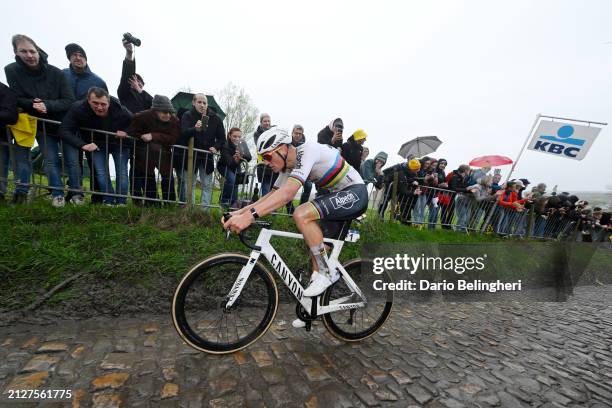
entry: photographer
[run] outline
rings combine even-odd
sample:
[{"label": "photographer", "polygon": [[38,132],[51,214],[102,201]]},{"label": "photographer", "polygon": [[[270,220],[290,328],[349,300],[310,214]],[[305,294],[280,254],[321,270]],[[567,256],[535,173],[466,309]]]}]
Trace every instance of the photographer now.
[{"label": "photographer", "polygon": [[252,158],[250,152],[246,150],[242,152],[239,146],[242,135],[241,129],[234,127],[228,131],[227,140],[221,151],[221,156],[217,164],[217,170],[225,179],[221,196],[220,203],[222,207],[230,207],[233,202],[237,200],[238,190],[237,176],[239,173],[242,161],[249,162]]},{"label": "photographer", "polygon": [[344,127],[343,122],[341,118],[336,118],[327,126],[322,129],[318,134],[318,143],[322,144],[326,144],[336,148],[341,149],[343,142],[343,131]]},{"label": "photographer", "polygon": [[[194,153],[194,175],[192,185],[192,201],[195,202],[195,195],[197,176],[199,174],[202,187],[201,204],[208,207],[212,201],[212,192],[214,180],[214,154],[220,152],[226,141],[224,125],[213,109],[209,107],[206,94],[198,93],[193,96],[191,109],[183,114],[181,121],[181,140],[179,144],[187,147],[189,138],[194,138],[194,148],[205,151],[206,153],[198,152]],[[182,157],[178,158],[175,153],[175,159],[184,164],[183,173],[181,177],[180,200],[184,202],[187,189],[185,173],[187,169],[187,159]],[[177,149],[180,153],[184,153],[186,149]]]},{"label": "photographer", "polygon": [[122,105],[126,106],[133,114],[138,113],[151,108],[153,97],[143,89],[145,84],[142,77],[136,73],[136,64],[134,54],[134,44],[127,40],[134,38],[124,36],[122,43],[126,51],[125,57],[123,61],[121,78],[117,93],[119,99]]}]

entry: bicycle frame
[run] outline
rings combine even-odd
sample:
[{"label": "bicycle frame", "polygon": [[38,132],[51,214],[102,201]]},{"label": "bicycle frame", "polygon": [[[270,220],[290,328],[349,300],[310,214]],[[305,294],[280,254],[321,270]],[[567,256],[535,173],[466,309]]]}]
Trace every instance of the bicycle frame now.
[{"label": "bicycle frame", "polygon": [[[238,298],[256,263],[261,255],[265,257],[296,299],[306,311],[310,312],[312,308],[312,298],[303,296],[304,289],[299,281],[288,268],[283,260],[270,243],[270,239],[274,236],[304,240],[303,236],[299,234],[267,229],[263,228],[260,233],[255,245],[262,249],[252,251],[248,262],[242,269],[229,293],[226,308],[230,308]],[[334,248],[328,258],[329,268],[336,268],[352,292],[362,300],[354,303],[343,303],[353,299],[352,295],[333,300],[326,306],[321,306],[320,301],[321,296],[317,296],[316,312],[317,316],[341,310],[347,310],[365,307],[367,301],[365,296],[350,276],[338,261],[344,241],[329,239],[324,239],[324,242],[332,244]]]}]

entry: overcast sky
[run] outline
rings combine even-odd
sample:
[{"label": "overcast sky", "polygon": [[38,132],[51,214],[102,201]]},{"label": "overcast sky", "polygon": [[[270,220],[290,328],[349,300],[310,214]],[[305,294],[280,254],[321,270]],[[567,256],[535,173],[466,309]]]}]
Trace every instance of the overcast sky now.
[{"label": "overcast sky", "polygon": [[[128,1],[78,2],[57,1],[3,2],[2,9],[3,66],[14,60],[9,38],[17,32],[31,36],[50,56],[50,63],[64,69],[68,64],[63,46],[75,41],[85,49],[91,69],[106,81],[112,94],[116,94],[124,51],[120,39],[126,30],[143,40],[136,54],[138,72],[145,78],[147,92],[172,96],[181,87],[213,94],[230,81],[245,88],[259,110],[270,113],[274,124],[290,129],[295,122],[305,126],[307,138],[315,139],[319,130],[337,116],[344,118],[346,135],[361,127],[369,134],[367,142],[372,155],[381,149],[390,153],[390,163],[401,160],[395,153],[403,142],[420,135],[436,135],[444,142],[433,156],[446,158],[453,169],[479,155],[500,153],[515,159],[538,113],[603,122],[612,122],[612,31],[610,27],[611,1],[380,1],[284,1],[148,2]],[[573,161],[527,150],[519,162],[514,175],[571,191],[603,190],[612,184],[612,136],[605,126],[585,160]],[[0,80],[6,83],[3,71]]]}]

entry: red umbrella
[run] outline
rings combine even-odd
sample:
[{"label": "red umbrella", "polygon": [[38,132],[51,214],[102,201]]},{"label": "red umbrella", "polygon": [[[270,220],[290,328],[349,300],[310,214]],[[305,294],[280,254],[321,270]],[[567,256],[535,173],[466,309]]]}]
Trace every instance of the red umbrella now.
[{"label": "red umbrella", "polygon": [[480,167],[494,167],[504,165],[512,164],[513,160],[505,156],[497,155],[487,155],[485,156],[478,157],[469,162],[469,166]]}]

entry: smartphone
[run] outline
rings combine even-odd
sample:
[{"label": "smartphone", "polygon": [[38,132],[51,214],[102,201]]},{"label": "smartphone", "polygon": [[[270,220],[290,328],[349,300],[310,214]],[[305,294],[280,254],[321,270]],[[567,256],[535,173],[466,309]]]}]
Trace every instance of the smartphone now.
[{"label": "smartphone", "polygon": [[203,131],[206,130],[209,122],[209,116],[205,115],[202,115],[201,121],[202,123],[202,129]]}]

